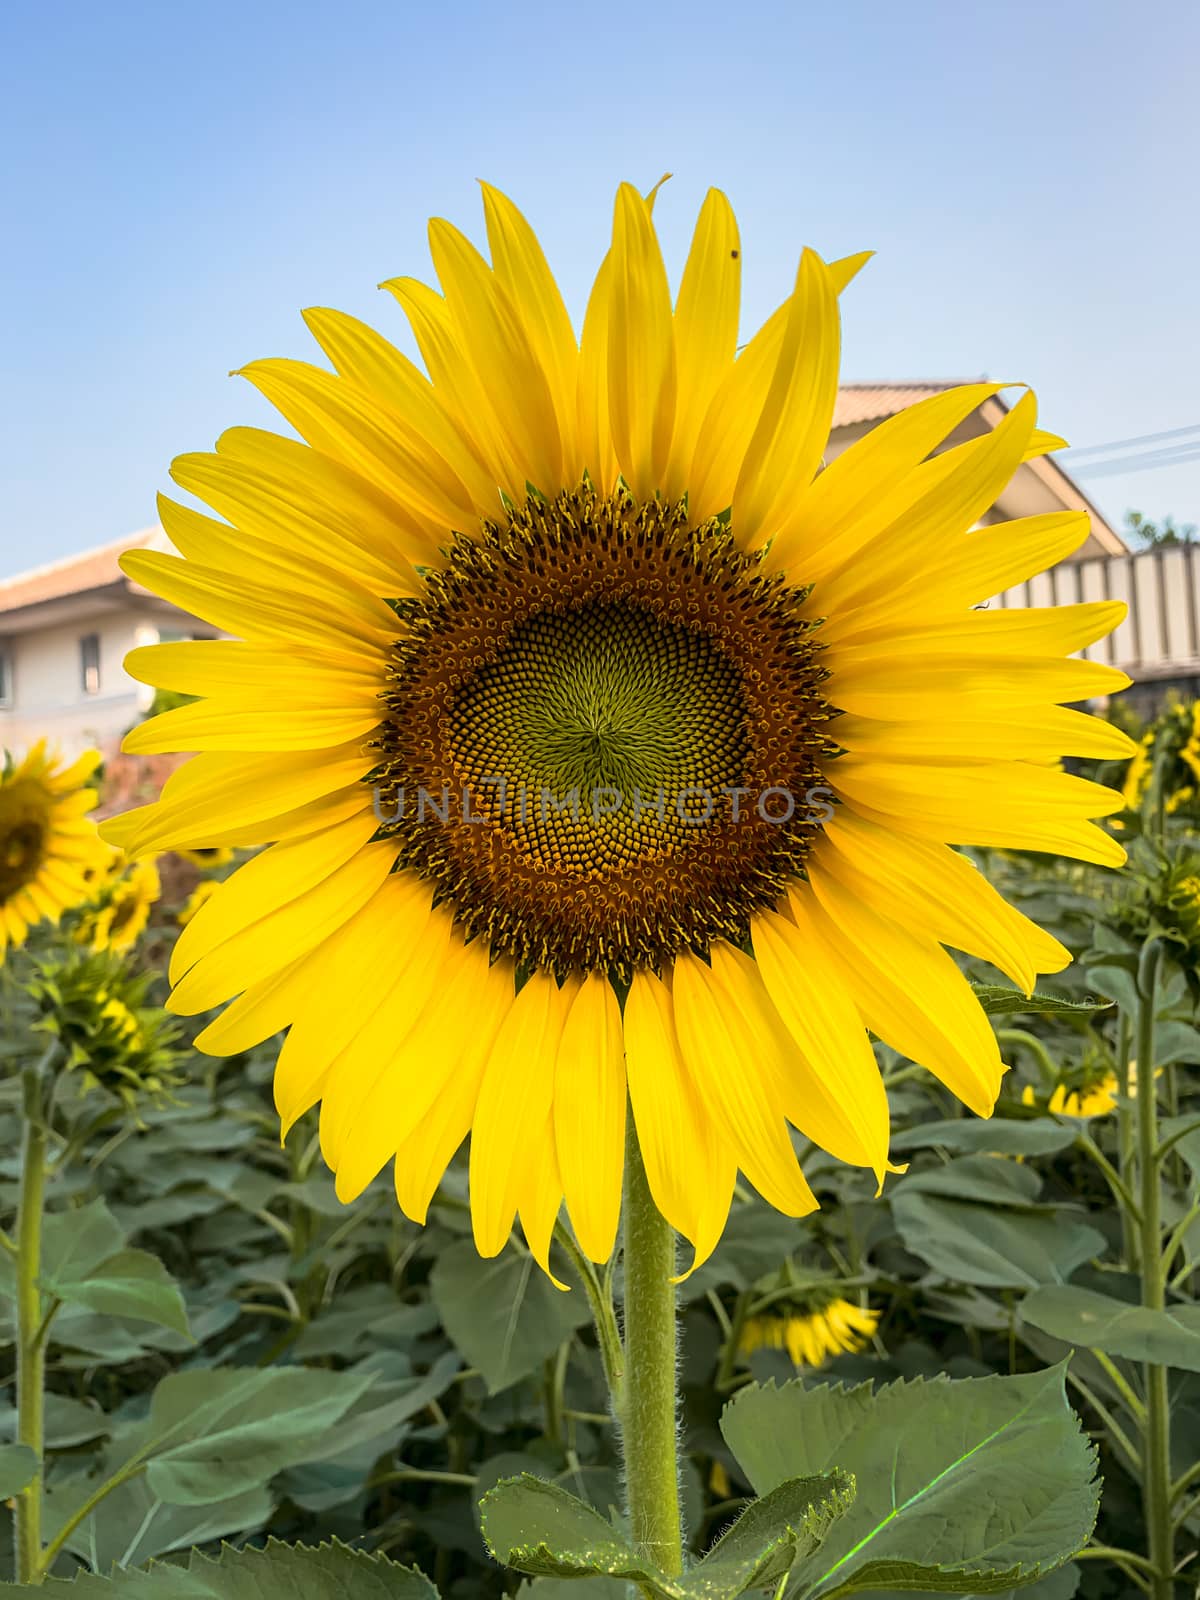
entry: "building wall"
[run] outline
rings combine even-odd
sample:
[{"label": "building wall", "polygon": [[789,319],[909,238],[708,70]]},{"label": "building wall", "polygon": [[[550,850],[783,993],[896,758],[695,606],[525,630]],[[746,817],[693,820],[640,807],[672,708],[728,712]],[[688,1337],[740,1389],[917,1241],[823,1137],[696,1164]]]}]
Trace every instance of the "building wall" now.
[{"label": "building wall", "polygon": [[1079,652],[1084,658],[1119,666],[1136,681],[1126,695],[1143,710],[1153,710],[1172,688],[1191,697],[1200,692],[1200,545],[1145,551],[1121,557],[1112,556],[1061,564],[999,595],[991,604],[1002,608],[1059,605],[1116,599],[1128,603],[1128,617],[1112,634]]},{"label": "building wall", "polygon": [[[111,751],[125,731],[146,712],[154,691],[130,678],[122,666],[126,653],[137,646],[157,642],[162,635],[184,636],[190,619],[181,618],[181,629],[171,631],[150,611],[132,604],[41,629],[0,637],[0,651],[6,656],[8,700],[0,709],[0,744],[16,752],[46,736],[69,757],[94,744]],[[85,693],[82,678],[80,639],[90,633],[99,637],[99,683],[97,693]]]}]

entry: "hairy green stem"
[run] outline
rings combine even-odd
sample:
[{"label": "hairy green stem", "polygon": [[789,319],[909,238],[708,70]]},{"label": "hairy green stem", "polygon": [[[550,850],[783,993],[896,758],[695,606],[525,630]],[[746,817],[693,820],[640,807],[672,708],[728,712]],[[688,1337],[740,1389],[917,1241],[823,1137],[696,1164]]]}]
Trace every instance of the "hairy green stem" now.
[{"label": "hairy green stem", "polygon": [[[1162,1239],[1157,1090],[1154,1069],[1155,1021],[1161,949],[1156,939],[1144,947],[1138,973],[1139,1007],[1138,1019],[1136,1117],[1140,1223],[1140,1263],[1142,1302],[1148,1309],[1162,1311],[1166,1303],[1162,1262]],[[1154,1600],[1173,1600],[1174,1536],[1171,1514],[1170,1423],[1167,1367],[1149,1362],[1144,1365],[1145,1407],[1143,1492],[1150,1560],[1154,1571],[1150,1592]]]},{"label": "hairy green stem", "polygon": [[16,1498],[15,1556],[18,1583],[41,1583],[41,1514],[44,1437],[44,1406],[45,1344],[42,1298],[38,1282],[40,1275],[47,1141],[42,1102],[42,1067],[29,1067],[22,1074],[24,1125],[15,1269],[17,1313],[17,1440],[34,1451],[39,1463],[32,1482]]},{"label": "hairy green stem", "polygon": [[677,1445],[676,1326],[676,1249],[673,1231],[657,1209],[650,1192],[632,1117],[628,1120],[624,1216],[624,1255],[625,1393],[620,1413],[626,1486],[633,1543],[667,1575],[676,1576],[684,1570]]}]

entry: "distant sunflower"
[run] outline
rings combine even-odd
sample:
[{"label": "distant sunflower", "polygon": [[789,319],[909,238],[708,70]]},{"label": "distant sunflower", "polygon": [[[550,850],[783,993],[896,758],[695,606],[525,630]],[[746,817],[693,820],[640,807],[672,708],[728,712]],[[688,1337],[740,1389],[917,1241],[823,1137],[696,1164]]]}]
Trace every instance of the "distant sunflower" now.
[{"label": "distant sunflower", "polygon": [[1001,384],[978,383],[937,394],[888,420],[822,470],[837,391],[840,295],[866,257],[827,262],[806,250],[791,294],[739,354],[740,242],[728,201],[709,192],[674,303],[647,199],[625,184],[578,342],[535,235],[506,197],[484,186],[490,262],[445,220],[429,227],[440,293],[409,277],[387,284],[409,317],[425,371],[361,322],[327,309],[305,314],[333,369],[269,359],[243,369],[302,439],[236,427],[208,454],[178,458],[172,476],[226,521],[164,500],[162,522],[182,556],[131,552],[122,565],[134,580],[240,638],[140,648],[127,659],[136,678],[201,699],[139,725],[126,750],[201,752],[168,778],[160,800],[107,826],[130,852],[271,844],[223,884],[177,941],[172,1007],[195,1014],[237,997],[198,1041],[212,1053],[233,1053],[289,1027],[274,1081],[285,1129],[319,1100],[321,1148],[349,1201],[394,1157],[399,1205],[421,1221],[448,1162],[470,1131],[471,1204],[477,1248],[494,1256],[519,1217],[542,1264],[562,1201],[587,1255],[606,1259],[618,1227],[627,1093],[655,1201],[703,1260],[722,1233],[738,1168],[772,1205],[795,1216],[815,1208],[788,1125],[848,1163],[888,1171],[888,1106],[867,1028],[934,1072],[978,1114],[991,1112],[1003,1070],[991,1027],[943,944],[992,960],[1026,989],[1069,953],[1005,903],[953,844],[972,842],[1120,863],[1124,852],[1090,819],[1120,808],[1122,796],[1052,768],[1058,755],[1128,756],[1126,736],[1065,706],[1125,685],[1122,673],[1072,655],[1124,614],[1117,602],[1012,612],[975,607],[1077,549],[1089,532],[1085,513],[1053,513],[975,529],[1022,460],[1054,447],[1026,393],[995,429],[931,456]]},{"label": "distant sunflower", "polygon": [[22,945],[31,926],[45,919],[53,922],[91,896],[95,879],[103,875],[114,852],[101,839],[87,814],[97,802],[97,792],[87,784],[100,761],[99,753],[91,750],[64,767],[42,740],[18,762],[7,756],[0,777],[0,962],[8,949]]},{"label": "distant sunflower", "polygon": [[152,907],[161,894],[160,876],[155,862],[151,859],[135,862],[129,870],[106,890],[100,903],[85,916],[80,925],[79,938],[97,952],[107,950],[120,953],[131,949],[145,929]]},{"label": "distant sunflower", "polygon": [[[1045,1103],[1049,1112],[1077,1118],[1090,1118],[1109,1115],[1116,1110],[1120,1085],[1115,1074],[1109,1072],[1101,1078],[1072,1087],[1061,1083],[1056,1086]],[[1022,1094],[1022,1104],[1034,1107],[1038,1102],[1032,1085],[1027,1085]]]},{"label": "distant sunflower", "polygon": [[209,879],[200,882],[192,892],[187,901],[178,914],[177,919],[180,926],[185,927],[216,892],[220,885],[216,881]]},{"label": "distant sunflower", "polygon": [[796,1368],[817,1368],[832,1355],[854,1353],[864,1348],[873,1337],[879,1321],[879,1313],[838,1297],[804,1311],[793,1311],[786,1315],[766,1315],[747,1319],[741,1331],[738,1349],[747,1355],[758,1349],[771,1348],[786,1350]]},{"label": "distant sunflower", "polygon": [[235,852],[232,848],[224,847],[209,847],[211,848],[180,849],[176,853],[202,871],[212,871],[229,864],[234,858]]}]

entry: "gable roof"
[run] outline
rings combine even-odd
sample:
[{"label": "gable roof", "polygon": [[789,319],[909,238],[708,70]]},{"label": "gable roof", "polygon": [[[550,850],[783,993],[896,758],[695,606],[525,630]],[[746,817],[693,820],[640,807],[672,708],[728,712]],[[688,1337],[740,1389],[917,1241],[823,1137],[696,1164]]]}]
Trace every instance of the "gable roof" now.
[{"label": "gable roof", "polygon": [[170,548],[161,530],[154,527],[26,571],[0,582],[0,612],[6,612],[128,582],[118,565],[120,554],[134,548]]}]

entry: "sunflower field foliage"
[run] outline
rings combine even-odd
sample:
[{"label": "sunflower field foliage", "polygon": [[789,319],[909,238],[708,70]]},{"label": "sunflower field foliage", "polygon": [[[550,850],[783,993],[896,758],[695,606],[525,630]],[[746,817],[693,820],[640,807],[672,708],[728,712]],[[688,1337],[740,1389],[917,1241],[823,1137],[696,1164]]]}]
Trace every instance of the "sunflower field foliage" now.
[{"label": "sunflower field foliage", "polygon": [[[43,1590],[49,1595],[343,1600],[521,1595],[562,1600],[583,1563],[594,1600],[612,1600],[640,1575],[619,1526],[622,1487],[601,1350],[578,1252],[551,1247],[560,1292],[520,1245],[481,1260],[472,1242],[465,1163],[454,1161],[422,1228],[398,1212],[386,1177],[346,1205],[333,1192],[310,1113],[281,1146],[271,1097],[272,1045],[223,1059],[197,1054],[163,1006],[162,963],[181,919],[237,864],[224,856],[160,860],[163,889],[128,952],[94,951],[82,935],[127,869],[107,865],[90,901],[33,930],[4,966],[4,1211],[17,1211],[23,1134],[22,1077],[39,1058],[53,1077],[40,1283],[44,1336]],[[786,1571],[794,1594],[979,1592],[1099,1599],[1135,1594],[1146,1580],[1148,1373],[1163,1374],[1170,1422],[1169,1491],[1182,1596],[1195,1584],[1185,1555],[1200,1542],[1200,1198],[1200,970],[1194,909],[1180,885],[1200,869],[1200,841],[1176,810],[1158,835],[1146,793],[1123,819],[1137,840],[1128,874],[997,851],[979,859],[1006,894],[1071,948],[1076,963],[1032,1004],[979,962],[963,961],[988,1006],[1009,1070],[992,1120],[974,1119],[926,1072],[879,1046],[895,1124],[893,1157],[908,1168],[884,1188],[810,1147],[803,1157],[822,1209],[792,1220],[740,1188],[720,1245],[681,1286],[682,1486],[689,1546],[712,1563],[711,1588],[685,1589],[642,1575],[642,1590],[669,1597],[776,1589]],[[1142,1306],[1135,1107],[1147,1079],[1135,1056],[1147,940],[1163,952],[1154,987],[1154,1086],[1160,1109],[1160,1208],[1168,1274],[1162,1310]],[[37,1480],[9,1387],[0,1468],[11,1504]],[[1048,1526],[1077,1553],[1067,1565],[1014,1590],[1025,1556]],[[17,1335],[12,1231],[0,1256],[0,1309],[12,1373]],[[1011,1577],[965,1589],[984,1564]],[[765,1539],[743,1526],[748,1503],[764,1518]]]}]

